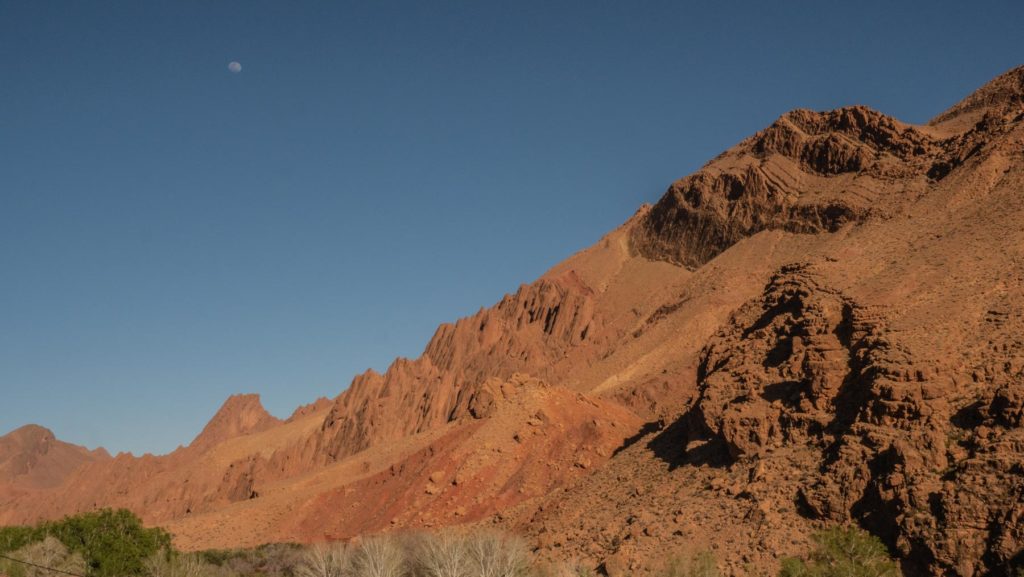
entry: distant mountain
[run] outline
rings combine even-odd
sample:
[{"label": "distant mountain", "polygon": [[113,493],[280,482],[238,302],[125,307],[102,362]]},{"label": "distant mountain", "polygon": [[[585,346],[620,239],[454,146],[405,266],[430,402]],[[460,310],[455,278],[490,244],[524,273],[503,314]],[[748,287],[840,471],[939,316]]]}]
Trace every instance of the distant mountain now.
[{"label": "distant mountain", "polygon": [[75,469],[86,463],[110,460],[109,454],[103,449],[92,451],[80,446],[70,444],[57,440],[51,430],[35,425],[27,425],[0,437],[0,484],[19,489],[39,489],[50,488],[60,485]]},{"label": "distant mountain", "polygon": [[729,572],[751,564],[769,569],[779,557],[806,551],[811,533],[823,524],[855,522],[881,537],[910,573],[937,575],[1001,574],[1024,547],[1024,66],[992,81],[926,125],[909,125],[860,105],[826,112],[794,110],[674,184],[655,205],[642,207],[618,229],[489,308],[438,329],[418,359],[398,359],[382,374],[367,371],[336,397],[301,407],[285,422],[268,415],[255,396],[232,397],[191,445],[164,456],[106,456],[58,442],[29,428],[0,440],[0,522],[22,522],[105,506],[130,507],[150,523],[166,525],[183,548],[246,546],[268,541],[348,538],[363,533],[466,523],[496,524],[528,535],[543,556],[573,557],[615,576],[643,570],[646,562],[679,549],[712,549]]}]

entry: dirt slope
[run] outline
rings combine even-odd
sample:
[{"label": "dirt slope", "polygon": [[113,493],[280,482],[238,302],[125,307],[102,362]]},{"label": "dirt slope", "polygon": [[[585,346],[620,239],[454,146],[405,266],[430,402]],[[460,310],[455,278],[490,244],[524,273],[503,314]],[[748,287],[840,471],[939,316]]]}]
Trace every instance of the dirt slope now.
[{"label": "dirt slope", "polygon": [[778,556],[804,551],[810,531],[821,524],[854,521],[882,537],[911,574],[1004,574],[1024,544],[1024,70],[1020,67],[992,81],[927,125],[911,126],[859,105],[828,112],[793,111],[673,185],[656,205],[642,207],[621,227],[491,307],[439,329],[418,359],[399,359],[382,374],[367,372],[336,398],[302,407],[285,422],[270,417],[253,397],[233,398],[191,445],[165,456],[119,457],[75,464],[41,500],[0,488],[0,522],[20,522],[108,505],[131,507],[149,522],[169,525],[182,547],[197,548],[348,537],[365,532],[468,522],[495,523],[529,534],[545,556],[576,557],[614,575],[651,567],[647,560],[678,548],[715,548],[728,573],[743,573],[747,565],[770,569]]}]

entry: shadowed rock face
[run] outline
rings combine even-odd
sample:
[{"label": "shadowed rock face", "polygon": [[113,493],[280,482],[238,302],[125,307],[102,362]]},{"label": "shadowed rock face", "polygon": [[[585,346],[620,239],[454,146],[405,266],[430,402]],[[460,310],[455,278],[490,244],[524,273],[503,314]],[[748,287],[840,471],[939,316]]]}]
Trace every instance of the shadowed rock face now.
[{"label": "shadowed rock face", "polygon": [[920,186],[941,146],[921,131],[865,107],[851,107],[825,113],[799,110],[788,113],[767,128],[716,159],[700,171],[673,184],[649,214],[644,225],[637,228],[632,241],[638,252],[648,258],[665,260],[696,269],[739,240],[763,230],[783,230],[796,233],[834,232],[844,225],[860,222],[872,214],[885,214],[908,200],[902,190],[880,185],[887,180],[900,179],[910,186]]},{"label": "shadowed rock face", "polygon": [[[1024,102],[1024,67],[993,80],[927,125],[911,126],[859,105],[828,112],[795,110],[672,185],[656,205],[643,207],[621,227],[487,309],[439,328],[418,359],[397,359],[384,373],[364,372],[339,396],[301,407],[285,422],[268,415],[254,395],[231,397],[192,444],[166,456],[64,457],[46,487],[0,489],[0,522],[20,522],[104,506],[126,506],[173,531],[180,547],[232,547],[277,540],[310,541],[369,532],[462,523],[497,524],[526,534],[546,557],[574,558],[612,571],[650,571],[649,561],[681,548],[714,548],[728,573],[750,564],[772,570],[779,557],[806,551],[810,534],[824,523],[855,522],[881,536],[913,575],[1006,575],[1024,548]],[[39,470],[58,442],[33,430],[0,439],[0,472]]]},{"label": "shadowed rock face", "polygon": [[916,572],[975,574],[983,563],[993,571],[1010,562],[1024,544],[1024,431],[1021,427],[1024,387],[1024,321],[992,311],[982,327],[991,349],[978,356],[968,355],[974,366],[957,359],[919,358],[903,333],[888,326],[895,311],[859,304],[857,300],[828,285],[827,276],[806,263],[782,268],[759,297],[741,308],[703,351],[698,381],[700,396],[689,415],[691,438],[711,437],[720,441],[735,462],[757,462],[762,455],[786,447],[805,445],[820,453],[818,471],[793,495],[811,517],[838,522],[856,521],[883,537],[906,559],[905,566]]}]

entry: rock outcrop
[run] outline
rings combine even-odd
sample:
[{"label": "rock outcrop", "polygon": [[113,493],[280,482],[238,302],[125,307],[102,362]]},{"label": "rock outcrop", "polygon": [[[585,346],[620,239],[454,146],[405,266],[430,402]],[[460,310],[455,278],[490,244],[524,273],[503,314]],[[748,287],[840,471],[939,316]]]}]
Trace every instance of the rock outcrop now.
[{"label": "rock outcrop", "polygon": [[550,366],[569,350],[597,332],[592,325],[600,323],[594,316],[593,292],[571,273],[560,278],[542,279],[531,285],[523,285],[514,295],[508,295],[493,307],[451,324],[441,325],[418,360],[398,359],[382,374],[370,371],[358,376],[338,398],[324,422],[322,452],[330,461],[342,458],[378,442],[418,433],[459,417],[456,408],[473,387],[490,378],[503,379],[520,370],[547,377]]},{"label": "rock outcrop", "polygon": [[[795,233],[834,232],[845,225],[862,221],[872,214],[891,214],[924,186],[937,143],[920,130],[865,107],[857,106],[824,113],[798,109],[781,117],[775,123],[714,160],[698,172],[674,183],[649,213],[643,226],[635,228],[633,243],[639,253],[648,258],[665,260],[693,268],[699,267],[740,240],[763,230],[782,230]],[[886,186],[899,179],[899,186]]]},{"label": "rock outcrop", "polygon": [[[1008,566],[1020,549],[1024,532],[1024,453],[1021,400],[1024,389],[1024,341],[1019,337],[1020,319],[989,312],[987,324],[1001,328],[973,368],[950,359],[920,359],[904,341],[905,336],[886,325],[892,311],[865,306],[831,286],[808,262],[782,268],[766,287],[762,296],[742,307],[703,351],[698,379],[701,394],[687,417],[691,439],[711,438],[722,443],[733,461],[755,463],[766,453],[804,445],[819,452],[820,470],[789,498],[805,506],[808,516],[840,522],[856,521],[885,538],[906,559],[905,568],[917,573],[975,574],[982,559],[992,569]],[[1017,328],[1005,332],[1007,320]]]}]

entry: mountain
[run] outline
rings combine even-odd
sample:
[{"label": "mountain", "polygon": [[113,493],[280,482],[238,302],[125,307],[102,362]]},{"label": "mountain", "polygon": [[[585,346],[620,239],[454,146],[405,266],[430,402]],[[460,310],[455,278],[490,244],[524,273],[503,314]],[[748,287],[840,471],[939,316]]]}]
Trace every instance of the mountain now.
[{"label": "mountain", "polygon": [[17,503],[30,503],[38,499],[43,499],[63,483],[77,470],[85,464],[110,460],[110,455],[103,449],[92,450],[58,440],[50,430],[37,425],[26,425],[0,437],[0,517],[4,516],[3,512]]},{"label": "mountain", "polygon": [[189,446],[190,449],[201,451],[234,438],[267,430],[281,424],[281,421],[269,414],[262,405],[258,395],[252,394],[243,394],[230,396],[218,411]]},{"label": "mountain", "polygon": [[18,489],[30,490],[51,488],[61,484],[72,472],[83,464],[107,460],[111,457],[102,449],[91,451],[83,447],[62,442],[56,439],[51,430],[35,425],[27,425],[11,432],[0,438],[0,487],[6,486],[10,490]]},{"label": "mountain", "polygon": [[466,523],[495,524],[528,535],[543,556],[579,559],[614,577],[645,569],[645,563],[678,549],[712,549],[729,571],[772,566],[779,557],[806,551],[812,531],[827,524],[855,522],[882,538],[910,574],[951,575],[1003,574],[1024,549],[1024,73],[1023,66],[1000,76],[925,125],[909,125],[860,105],[824,112],[794,110],[672,185],[655,205],[642,207],[620,227],[489,308],[438,329],[418,359],[398,359],[382,374],[367,371],[334,399],[314,402],[282,421],[269,416],[254,396],[232,398],[191,445],[164,456],[120,456],[75,464],[42,499],[0,489],[0,523],[22,522],[105,506],[125,506],[172,531],[179,546],[195,549],[349,537],[364,533]]}]

